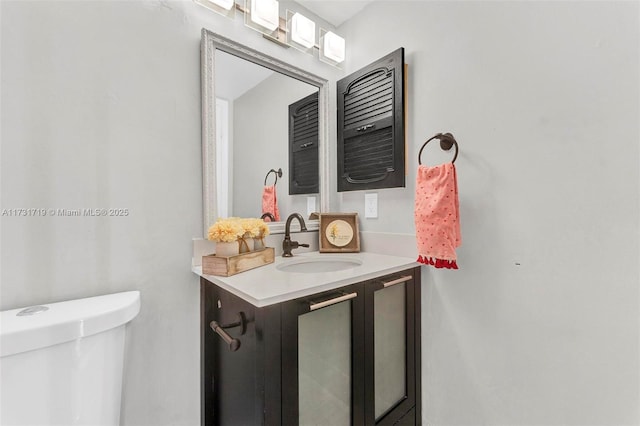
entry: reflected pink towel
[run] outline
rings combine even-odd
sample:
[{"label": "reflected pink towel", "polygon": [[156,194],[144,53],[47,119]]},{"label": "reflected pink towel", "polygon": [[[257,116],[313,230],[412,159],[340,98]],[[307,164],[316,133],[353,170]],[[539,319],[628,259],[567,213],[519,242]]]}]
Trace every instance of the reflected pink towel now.
[{"label": "reflected pink towel", "polygon": [[262,198],[262,213],[271,213],[274,217],[276,222],[280,220],[279,210],[278,209],[276,195],[276,189],[275,185],[271,186],[264,186]]},{"label": "reflected pink towel", "polygon": [[455,250],[461,244],[459,207],[456,172],[454,163],[448,163],[433,167],[419,165],[417,173],[415,204],[415,220],[418,254],[418,262],[438,268],[458,269]]}]

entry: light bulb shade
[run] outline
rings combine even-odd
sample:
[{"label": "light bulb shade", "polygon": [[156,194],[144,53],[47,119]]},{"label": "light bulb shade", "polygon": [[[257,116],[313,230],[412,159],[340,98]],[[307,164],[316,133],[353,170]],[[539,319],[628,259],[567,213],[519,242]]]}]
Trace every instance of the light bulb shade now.
[{"label": "light bulb shade", "polygon": [[232,19],[235,17],[235,0],[194,0],[194,2],[214,12]]},{"label": "light bulb shade", "polygon": [[226,10],[230,10],[235,4],[235,0],[210,0],[211,2],[220,7]]},{"label": "light bulb shade", "polygon": [[315,22],[307,18],[299,13],[295,13],[291,19],[291,40],[307,48],[312,48],[315,44],[315,35],[316,31],[315,26]]},{"label": "light bulb shade", "polygon": [[251,19],[254,23],[259,25],[270,31],[273,31],[277,29],[279,25],[279,2],[276,0],[251,0]]},{"label": "light bulb shade", "polygon": [[346,46],[345,39],[330,31],[327,31],[324,35],[321,47],[322,49],[322,55],[328,59],[336,63],[342,63],[345,59],[345,54]]}]

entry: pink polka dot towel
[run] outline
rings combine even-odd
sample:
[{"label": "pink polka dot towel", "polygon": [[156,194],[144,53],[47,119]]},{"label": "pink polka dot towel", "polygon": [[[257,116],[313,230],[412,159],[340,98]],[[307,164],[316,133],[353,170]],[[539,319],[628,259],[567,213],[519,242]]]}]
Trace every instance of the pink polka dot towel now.
[{"label": "pink polka dot towel", "polygon": [[447,163],[432,167],[418,165],[415,201],[415,221],[418,255],[417,262],[427,265],[431,265],[437,268],[458,269],[455,249],[461,245],[459,205],[456,171],[453,163]]}]

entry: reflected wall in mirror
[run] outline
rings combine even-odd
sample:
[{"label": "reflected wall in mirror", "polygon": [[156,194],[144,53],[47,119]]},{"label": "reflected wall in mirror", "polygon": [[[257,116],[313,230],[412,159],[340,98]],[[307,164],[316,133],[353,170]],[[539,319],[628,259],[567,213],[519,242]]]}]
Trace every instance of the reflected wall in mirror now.
[{"label": "reflected wall in mirror", "polygon": [[[282,169],[283,175],[275,186],[281,222],[270,224],[272,233],[283,232],[284,222],[289,214],[297,212],[306,216],[308,196],[316,197],[316,211],[325,211],[327,201],[326,145],[327,131],[327,81],[323,79],[203,29],[202,34],[202,89],[204,234],[219,216],[259,217],[263,214],[262,202],[265,186],[274,186],[275,173],[268,173],[272,169]],[[315,142],[311,143],[308,134],[303,141],[290,139],[290,106],[310,96],[318,96]],[[310,190],[302,191],[290,190],[293,170],[290,161],[290,152],[302,150],[317,149],[317,164],[302,165],[302,170],[310,170],[318,176],[320,183]],[[307,225],[314,229],[318,225],[312,222]]]},{"label": "reflected wall in mirror", "polygon": [[[317,87],[271,70],[262,66],[217,49],[215,53],[216,69],[215,78],[216,106],[223,102],[225,111],[221,115],[222,107],[216,110],[217,122],[216,159],[219,166],[217,171],[218,213],[219,217],[257,217],[266,212],[276,216],[276,220],[284,220],[288,214],[295,212],[306,213],[307,197],[291,195],[290,178],[293,172],[289,164],[289,106],[319,91]],[[284,219],[272,208],[263,208],[262,202],[265,185],[269,195],[274,187],[278,209]],[[269,173],[271,169],[284,171],[282,178],[276,179],[276,173]],[[306,170],[314,170],[317,183],[317,165],[306,165]]]}]

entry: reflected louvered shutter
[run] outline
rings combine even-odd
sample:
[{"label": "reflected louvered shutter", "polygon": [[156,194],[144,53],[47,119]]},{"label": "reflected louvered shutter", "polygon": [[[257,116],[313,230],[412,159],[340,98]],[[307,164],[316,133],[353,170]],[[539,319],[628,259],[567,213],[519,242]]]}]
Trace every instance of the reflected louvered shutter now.
[{"label": "reflected louvered shutter", "polygon": [[289,195],[319,193],[318,136],[318,91],[289,106],[289,188]]},{"label": "reflected louvered shutter", "polygon": [[343,191],[399,187],[405,186],[404,123],[404,49],[400,48],[394,52],[341,80],[337,83],[338,107],[338,191]]}]

